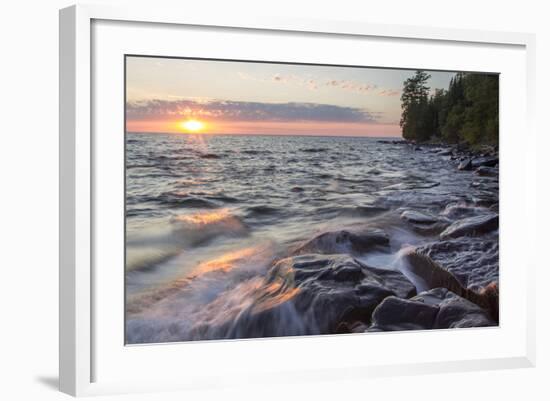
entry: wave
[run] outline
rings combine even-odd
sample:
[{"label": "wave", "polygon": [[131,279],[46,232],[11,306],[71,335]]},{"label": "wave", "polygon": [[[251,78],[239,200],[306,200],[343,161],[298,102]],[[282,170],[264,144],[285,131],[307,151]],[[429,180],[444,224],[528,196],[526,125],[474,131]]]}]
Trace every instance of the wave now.
[{"label": "wave", "polygon": [[251,155],[272,154],[271,153],[273,152],[269,150],[253,149],[244,149],[246,150],[241,150],[240,153]]},{"label": "wave", "polygon": [[212,153],[200,153],[198,156],[203,159],[220,159],[221,157],[220,155]]},{"label": "wave", "polygon": [[205,195],[204,198],[211,200],[218,201],[226,203],[237,203],[241,202],[241,199],[227,195],[223,193],[216,193],[218,194]]},{"label": "wave", "polygon": [[281,210],[279,208],[273,207],[266,205],[258,205],[254,206],[251,206],[246,209],[247,211],[247,216],[252,217],[261,216],[272,215],[276,215],[281,213]]},{"label": "wave", "polygon": [[220,209],[213,211],[203,211],[192,214],[179,215],[172,218],[171,222],[173,226],[174,233],[184,240],[187,245],[192,246],[196,246],[201,245],[219,236],[244,236],[249,233],[249,229],[242,220],[235,216],[227,209]]},{"label": "wave", "polygon": [[[240,291],[263,277],[275,259],[275,246],[268,241],[257,245],[222,254],[199,264],[190,273],[149,291],[131,295],[126,299],[126,310],[128,314],[127,327],[127,340],[131,343],[171,341],[175,339],[191,338],[193,329],[197,329],[207,322],[231,318],[235,312],[242,309],[248,301],[247,296],[236,296]],[[236,290],[234,297],[230,295]],[[216,306],[216,301],[221,304]]]},{"label": "wave", "polygon": [[424,189],[428,189],[439,186],[441,184],[438,182],[427,182],[407,183],[403,182],[384,187],[382,190],[405,190]]},{"label": "wave", "polygon": [[154,164],[127,164],[126,167],[126,169],[143,168],[154,168],[158,166]]},{"label": "wave", "polygon": [[202,197],[196,196],[181,192],[166,192],[161,194],[158,198],[153,198],[157,201],[162,204],[169,205],[174,205],[182,207],[195,208],[205,208],[209,209],[218,208],[220,204]]},{"label": "wave", "polygon": [[345,207],[338,210],[339,215],[349,217],[370,217],[385,213],[389,211],[389,209],[385,207],[373,206],[367,205],[365,206]]},{"label": "wave", "polygon": [[125,269],[127,272],[140,271],[147,271],[168,260],[181,252],[181,248],[174,245],[165,244],[167,246],[151,246],[147,247],[143,246],[135,247],[127,246],[126,253],[126,260]]}]

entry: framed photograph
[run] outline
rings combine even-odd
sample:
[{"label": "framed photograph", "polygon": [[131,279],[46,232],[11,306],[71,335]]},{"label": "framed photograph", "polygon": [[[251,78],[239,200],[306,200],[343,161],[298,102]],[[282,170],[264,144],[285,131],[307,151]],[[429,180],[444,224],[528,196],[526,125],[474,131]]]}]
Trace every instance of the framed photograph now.
[{"label": "framed photograph", "polygon": [[534,287],[527,232],[534,232],[534,133],[531,128],[534,75],[534,37],[524,34],[371,25],[366,23],[262,18],[223,20],[148,9],[116,9],[100,6],[73,6],[60,12],[60,244],[60,390],[74,395],[195,389],[279,380],[361,379],[374,376],[534,366]]}]

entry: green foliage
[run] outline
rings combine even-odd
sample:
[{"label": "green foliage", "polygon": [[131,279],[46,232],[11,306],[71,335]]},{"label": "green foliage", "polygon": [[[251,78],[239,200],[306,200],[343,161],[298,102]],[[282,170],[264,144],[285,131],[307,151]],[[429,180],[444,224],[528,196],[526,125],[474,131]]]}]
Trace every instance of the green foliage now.
[{"label": "green foliage", "polygon": [[427,120],[426,116],[429,108],[428,105],[429,101],[428,97],[429,93],[429,87],[425,85],[431,76],[423,71],[416,71],[415,75],[404,82],[404,89],[401,97],[402,107],[402,114],[400,124],[402,128],[404,138],[411,140],[429,135],[429,125],[426,124]]},{"label": "green foliage", "polygon": [[471,146],[483,144],[498,144],[498,103],[499,89],[498,76],[489,74],[469,73],[458,73],[451,81],[447,90],[436,89],[433,95],[429,95],[430,88],[426,85],[430,75],[422,71],[416,71],[415,75],[405,81],[401,101],[402,112],[400,124],[405,139],[423,142],[430,140],[438,140],[450,143],[466,142]]}]

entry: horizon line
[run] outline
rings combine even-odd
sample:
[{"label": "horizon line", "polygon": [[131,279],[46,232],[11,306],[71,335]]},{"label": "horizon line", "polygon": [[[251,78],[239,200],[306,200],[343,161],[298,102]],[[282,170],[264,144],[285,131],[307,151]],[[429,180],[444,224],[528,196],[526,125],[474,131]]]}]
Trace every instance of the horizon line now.
[{"label": "horizon line", "polygon": [[267,134],[257,133],[253,134],[239,133],[213,133],[209,132],[201,133],[172,132],[146,131],[130,131],[126,130],[125,134],[165,135],[194,136],[274,136],[311,137],[331,137],[354,138],[363,138],[386,139],[388,138],[403,139],[402,133],[400,136],[387,136],[359,135],[355,135],[317,134],[283,134],[271,133]]}]

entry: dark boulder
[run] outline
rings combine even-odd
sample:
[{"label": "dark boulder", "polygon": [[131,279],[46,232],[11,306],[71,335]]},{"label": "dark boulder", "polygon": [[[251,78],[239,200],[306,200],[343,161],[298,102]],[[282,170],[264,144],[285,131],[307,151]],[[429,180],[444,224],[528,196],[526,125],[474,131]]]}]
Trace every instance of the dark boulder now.
[{"label": "dark boulder", "polygon": [[490,157],[484,157],[474,158],[471,162],[473,170],[479,167],[495,167],[499,162],[499,158],[497,157],[492,157],[488,156]]},{"label": "dark boulder", "polygon": [[472,161],[471,159],[468,159],[461,161],[459,165],[458,166],[458,170],[460,170],[467,171],[472,170],[473,166],[472,165]]},{"label": "dark boulder", "polygon": [[304,255],[282,259],[270,269],[265,279],[242,285],[243,289],[234,289],[240,294],[245,291],[250,302],[228,311],[227,317],[221,321],[210,322],[195,329],[195,336],[202,339],[267,337],[295,335],[340,333],[362,330],[370,323],[372,311],[387,297],[410,297],[416,294],[415,288],[404,275],[396,271],[372,268],[346,255]]},{"label": "dark boulder", "polygon": [[434,306],[412,299],[403,299],[395,297],[387,297],[374,311],[372,317],[372,328],[376,328],[379,331],[386,331],[420,329],[431,329],[438,313],[438,308]]},{"label": "dark boulder", "polygon": [[429,291],[421,293],[410,299],[401,299],[394,297],[388,297],[376,307],[372,315],[372,323],[367,331],[385,331],[456,328],[479,327],[493,326],[498,325],[484,309],[444,288],[436,288]]}]

